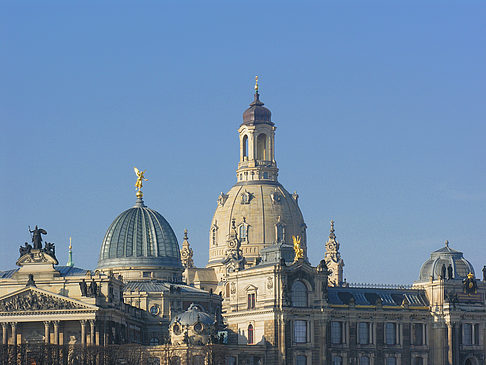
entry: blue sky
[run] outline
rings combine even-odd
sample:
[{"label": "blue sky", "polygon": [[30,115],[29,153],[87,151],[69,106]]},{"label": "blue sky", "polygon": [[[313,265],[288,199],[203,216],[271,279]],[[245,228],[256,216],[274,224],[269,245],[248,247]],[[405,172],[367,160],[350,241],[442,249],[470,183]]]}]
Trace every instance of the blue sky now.
[{"label": "blue sky", "polygon": [[254,75],[260,75],[261,98],[272,111],[277,127],[276,157],[280,172],[280,182],[290,191],[297,190],[308,231],[309,255],[314,265],[323,257],[330,219],[334,219],[348,282],[409,283],[416,281],[421,264],[447,239],[472,262],[478,275],[486,260],[486,111],[486,4],[481,1],[456,2],[344,1],[340,2],[212,1],[101,1],[92,3],[5,1],[0,5],[0,118],[2,125],[0,140],[1,187],[0,236],[2,251],[0,270],[14,268],[19,246],[30,238],[26,227],[38,224],[48,231],[47,240],[56,243],[59,262],[66,263],[69,237],[73,238],[75,265],[95,269],[103,235],[113,219],[135,202],[133,165],[146,170],[145,203],[165,216],[181,241],[184,228],[188,228],[197,266],[207,264],[208,233],[218,194],[234,185],[238,153],[237,129],[243,112],[252,98]]}]

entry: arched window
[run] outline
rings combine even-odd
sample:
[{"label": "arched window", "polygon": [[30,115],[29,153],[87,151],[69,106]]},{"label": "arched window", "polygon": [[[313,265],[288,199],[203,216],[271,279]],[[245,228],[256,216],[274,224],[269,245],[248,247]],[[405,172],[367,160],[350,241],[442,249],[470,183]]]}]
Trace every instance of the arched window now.
[{"label": "arched window", "polygon": [[297,280],[293,283],[292,288],[292,296],[291,294],[292,302],[292,306],[297,307],[307,307],[308,305],[308,296],[307,289],[306,285],[302,282]]},{"label": "arched window", "polygon": [[226,283],[225,290],[225,296],[228,297],[230,296],[230,283]]},{"label": "arched window", "polygon": [[254,329],[252,324],[249,324],[248,329],[248,344],[253,344],[254,342]]},{"label": "arched window", "polygon": [[150,346],[155,346],[159,345],[159,339],[156,337],[152,337],[150,340]]},{"label": "arched window", "polygon": [[243,154],[243,160],[247,160],[248,158],[248,137],[246,134],[243,138],[242,142]]},{"label": "arched window", "polygon": [[212,225],[214,226],[211,229],[211,242],[213,246],[216,246],[217,244],[217,233],[218,227],[216,225]]},{"label": "arched window", "polygon": [[260,134],[257,138],[257,160],[266,160],[267,154],[266,150],[267,148],[267,136],[264,134]]},{"label": "arched window", "polygon": [[285,241],[285,226],[284,224],[279,222],[279,223],[276,224],[276,241],[277,243],[281,243]]},{"label": "arched window", "polygon": [[239,236],[240,240],[246,240],[247,237],[246,226],[243,224],[239,226]]}]

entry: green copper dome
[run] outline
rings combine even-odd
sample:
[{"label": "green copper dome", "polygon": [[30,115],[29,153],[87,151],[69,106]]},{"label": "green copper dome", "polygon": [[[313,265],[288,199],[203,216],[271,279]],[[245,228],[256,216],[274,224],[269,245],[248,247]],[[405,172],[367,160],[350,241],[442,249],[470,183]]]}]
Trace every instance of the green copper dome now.
[{"label": "green copper dome", "polygon": [[171,227],[161,214],[145,206],[140,196],[135,206],[121,213],[113,222],[108,229],[102,243],[98,265],[98,269],[105,269],[125,267],[153,267],[182,268],[179,247],[176,237]]}]

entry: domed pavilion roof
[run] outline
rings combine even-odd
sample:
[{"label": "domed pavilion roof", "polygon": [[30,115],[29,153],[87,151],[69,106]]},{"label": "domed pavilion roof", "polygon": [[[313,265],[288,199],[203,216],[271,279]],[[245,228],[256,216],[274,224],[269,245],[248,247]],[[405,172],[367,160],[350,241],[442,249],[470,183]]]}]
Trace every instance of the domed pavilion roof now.
[{"label": "domed pavilion roof", "polygon": [[442,273],[442,266],[445,265],[446,271],[450,264],[453,271],[453,279],[464,279],[470,273],[474,274],[474,269],[471,263],[463,257],[463,253],[449,247],[449,242],[445,241],[445,246],[431,253],[431,257],[423,264],[420,270],[419,281],[429,281],[431,276],[436,281]]},{"label": "domed pavilion roof", "polygon": [[191,326],[199,322],[208,325],[213,325],[215,322],[215,317],[203,311],[201,307],[193,303],[192,303],[186,311],[177,315],[172,319],[171,324],[176,322],[182,325],[187,326]]},{"label": "domed pavilion roof", "polygon": [[98,269],[106,269],[124,267],[155,267],[182,268],[179,247],[176,237],[171,227],[161,214],[145,206],[141,194],[133,207],[121,213],[108,228],[102,243],[98,265]]}]

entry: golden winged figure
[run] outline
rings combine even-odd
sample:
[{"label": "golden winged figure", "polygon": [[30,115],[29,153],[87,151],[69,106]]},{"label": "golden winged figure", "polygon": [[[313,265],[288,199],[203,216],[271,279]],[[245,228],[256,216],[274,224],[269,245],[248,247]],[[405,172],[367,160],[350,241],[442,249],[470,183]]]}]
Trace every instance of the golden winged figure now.
[{"label": "golden winged figure", "polygon": [[292,236],[294,247],[295,255],[294,262],[304,258],[304,252],[300,245],[301,241],[301,240],[300,236]]},{"label": "golden winged figure", "polygon": [[142,171],[140,171],[135,167],[134,166],[134,171],[137,176],[137,180],[135,184],[135,186],[138,190],[140,192],[143,185],[143,181],[147,181],[149,180],[144,177],[144,172],[145,174],[146,170]]}]

